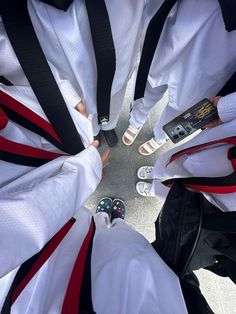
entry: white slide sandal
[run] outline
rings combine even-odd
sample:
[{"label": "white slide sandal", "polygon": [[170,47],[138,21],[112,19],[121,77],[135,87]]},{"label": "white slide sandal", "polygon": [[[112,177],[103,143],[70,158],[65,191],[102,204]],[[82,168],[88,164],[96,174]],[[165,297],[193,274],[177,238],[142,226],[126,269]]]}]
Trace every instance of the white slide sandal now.
[{"label": "white slide sandal", "polygon": [[[138,150],[141,155],[147,156],[152,154],[159,148],[164,144],[167,142],[160,143],[160,144],[156,142],[154,138],[153,138],[148,141],[142,144],[138,149]],[[143,152],[142,150],[143,149],[147,152]]]},{"label": "white slide sandal", "polygon": [[136,189],[137,193],[141,195],[141,196],[148,197],[155,197],[155,194],[150,191],[152,184],[150,183],[145,182],[141,181],[138,181],[136,184]]},{"label": "white slide sandal", "polygon": [[[132,127],[130,124],[128,128],[125,132],[122,137],[122,142],[127,146],[128,146],[132,145],[135,140],[141,129],[142,128],[137,129]],[[126,141],[128,140],[129,142]]]},{"label": "white slide sandal", "polygon": [[153,173],[153,168],[155,167],[151,166],[144,166],[140,167],[137,171],[137,177],[140,179],[144,180],[148,180],[152,179]]}]

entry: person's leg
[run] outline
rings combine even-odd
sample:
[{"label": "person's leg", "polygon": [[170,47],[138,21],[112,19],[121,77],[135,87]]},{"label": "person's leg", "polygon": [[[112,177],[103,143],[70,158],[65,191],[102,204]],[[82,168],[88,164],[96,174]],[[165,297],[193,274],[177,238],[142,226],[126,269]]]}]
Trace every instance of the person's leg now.
[{"label": "person's leg", "polygon": [[94,220],[96,228],[96,232],[102,231],[103,230],[107,228],[109,223],[109,215],[105,212],[97,212],[94,216]]},{"label": "person's leg", "polygon": [[132,109],[130,115],[130,119],[129,121],[130,125],[129,127],[124,134],[122,138],[124,144],[128,145],[132,144],[142,127],[146,120],[151,110],[162,97],[167,89],[167,85],[157,86],[159,87],[153,88],[150,85],[147,81],[147,85],[144,98],[139,99],[135,101],[132,105]]},{"label": "person's leg", "polygon": [[167,105],[164,109],[159,120],[156,123],[153,129],[154,133],[154,137],[156,142],[162,142],[167,140],[168,138],[166,134],[163,129],[163,126],[169,122],[181,113],[168,105]]},{"label": "person's leg", "polygon": [[126,88],[126,83],[123,88],[112,96],[111,99],[110,111],[109,122],[101,127],[101,129],[103,132],[105,139],[107,143],[110,147],[116,146],[118,142],[118,138],[116,134],[115,129],[116,126],[121,113],[122,107],[124,100]]},{"label": "person's leg", "polygon": [[112,209],[113,200],[109,197],[103,197],[98,203],[96,210],[96,214],[94,215],[94,219],[96,227],[96,232],[98,232],[102,230],[107,228],[110,220],[110,217]]},{"label": "person's leg", "polygon": [[132,109],[130,115],[130,119],[129,121],[131,126],[135,128],[139,128],[142,127],[148,117],[151,110],[163,96],[167,89],[167,85],[157,86],[159,87],[152,88],[148,81],[147,84],[144,97],[135,101],[132,105]]}]

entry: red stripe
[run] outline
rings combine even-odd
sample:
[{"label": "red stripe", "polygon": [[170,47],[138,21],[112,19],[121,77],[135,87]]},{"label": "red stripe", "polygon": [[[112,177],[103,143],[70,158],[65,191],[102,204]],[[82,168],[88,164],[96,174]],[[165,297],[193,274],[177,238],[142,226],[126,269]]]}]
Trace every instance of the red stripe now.
[{"label": "red stripe", "polygon": [[16,112],[27,119],[32,122],[36,125],[43,129],[48,133],[60,143],[61,143],[61,141],[57,134],[49,122],[45,120],[21,103],[7,94],[2,91],[0,91],[0,102],[10,109]]},{"label": "red stripe", "polygon": [[33,277],[48,259],[59,245],[62,241],[71,228],[74,222],[73,220],[68,221],[60,230],[48,243],[44,248],[40,256],[27,275],[21,282],[17,287],[13,293],[12,298],[12,304],[13,304],[26,286]]},{"label": "red stripe", "polygon": [[73,268],[70,279],[65,296],[62,309],[61,314],[77,314],[79,313],[80,299],[80,292],[82,284],[84,271],[89,245],[93,234],[94,228],[94,223],[92,219],[89,230],[83,243],[81,247]]},{"label": "red stripe", "polygon": [[52,160],[65,155],[60,153],[56,153],[47,151],[37,148],[33,147],[23,144],[17,143],[13,141],[7,139],[1,136],[0,137],[0,150],[17,155],[19,155],[27,157],[38,158]]},{"label": "red stripe", "polygon": [[230,159],[230,160],[235,171],[236,169],[236,158],[234,158]]},{"label": "red stripe", "polygon": [[8,122],[8,118],[2,109],[0,109],[0,130],[6,127],[6,126]]},{"label": "red stripe", "polygon": [[[219,194],[227,194],[236,192],[236,185],[228,186],[207,186],[201,185],[187,184],[183,183],[184,186],[192,189],[197,191],[210,193]],[[166,184],[163,182],[164,185],[170,188],[173,184],[174,183]]]},{"label": "red stripe", "polygon": [[173,155],[168,162],[166,166],[168,166],[170,163],[184,155],[195,152],[203,148],[220,143],[224,143],[231,144],[236,146],[236,137],[228,137],[230,138],[226,138],[209,142],[195,146],[191,147],[181,151],[180,152]]}]

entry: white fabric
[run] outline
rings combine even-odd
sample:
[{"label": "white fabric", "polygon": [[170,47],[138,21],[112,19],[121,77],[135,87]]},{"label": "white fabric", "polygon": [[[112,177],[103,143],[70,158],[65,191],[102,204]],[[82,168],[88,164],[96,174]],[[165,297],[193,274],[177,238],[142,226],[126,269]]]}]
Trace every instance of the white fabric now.
[{"label": "white fabric", "polygon": [[[95,217],[96,230],[94,239],[91,264],[92,272],[92,296],[94,309],[97,314],[113,314],[144,313],[167,314],[171,313],[182,314],[187,313],[178,278],[160,258],[145,238],[130,227],[122,219],[114,219],[111,228],[107,228],[108,216],[103,213],[97,213]],[[16,314],[47,313],[60,314],[66,289],[75,260],[90,224],[92,213],[85,208],[81,208],[75,215],[76,221],[66,237],[51,257],[30,282],[12,307],[11,313]],[[13,273],[10,281],[9,277],[0,281],[1,291],[13,278]]]},{"label": "white fabric", "polygon": [[149,84],[153,89],[147,87],[144,98],[135,102],[131,114],[131,118],[130,122],[133,127],[139,127],[144,123],[151,109],[163,95],[162,85],[168,84],[169,101],[163,113],[161,118],[154,127],[155,138],[161,140],[165,138],[162,126],[204,97],[214,97],[236,70],[236,31],[226,32],[221,11],[218,1],[212,0],[181,0],[172,10],[167,19],[157,48],[153,60],[148,79]]},{"label": "white fabric", "polygon": [[[89,147],[75,156],[63,156],[52,161],[38,168],[31,167],[15,164],[0,160],[0,247],[1,254],[0,259],[0,276],[12,270],[39,250],[78,209],[95,190],[101,178],[102,166],[101,158],[97,150],[93,147]],[[57,148],[40,136],[26,129],[11,121],[9,121],[6,127],[0,131],[0,135],[15,142],[50,151],[59,152]],[[38,103],[30,87],[26,86],[6,86],[0,85],[0,89],[18,101],[46,120],[45,115]],[[74,109],[69,107],[72,117],[85,145],[88,146],[92,139],[92,131],[91,122]],[[11,256],[15,256],[14,260]]]},{"label": "white fabric", "polygon": [[[86,106],[88,113],[92,115],[93,119],[94,134],[98,134],[99,130],[97,121],[96,98],[96,79],[97,81],[95,56],[85,2],[81,0],[74,1],[66,12],[58,10],[51,6],[36,0],[28,0],[28,6],[31,17],[40,42],[49,62],[57,69],[60,74],[62,79],[68,80],[79,95]],[[127,82],[129,80],[137,61],[137,55],[142,27],[142,22],[145,0],[121,0],[119,1],[105,1],[107,8],[110,20],[116,53],[116,70],[111,93],[110,120],[108,124],[102,128],[107,130],[115,128],[121,110]]]},{"label": "white fabric", "polygon": [[[230,96],[222,97],[220,106],[225,109],[221,109],[220,117],[224,121],[224,117],[228,117],[228,109],[231,114],[231,121],[222,124],[214,128],[205,130],[188,142],[169,151],[158,157],[153,172],[153,181],[151,191],[154,192],[157,197],[163,200],[166,198],[169,188],[165,187],[160,181],[165,179],[181,177],[194,177],[198,176],[215,177],[225,176],[231,174],[234,170],[230,161],[227,157],[228,149],[233,145],[225,144],[219,144],[188,155],[183,156],[174,161],[166,167],[166,163],[173,154],[183,149],[204,143],[228,137],[235,136],[236,132],[236,110],[235,93]],[[216,205],[224,211],[232,211],[236,210],[235,203],[236,197],[236,193],[222,195],[220,194],[205,194],[209,201]],[[228,104],[229,99],[234,101]],[[226,105],[224,106],[224,99]]]},{"label": "white fabric", "polygon": [[[10,140],[19,142],[20,143],[47,150],[50,151],[61,152],[46,140],[40,136],[28,130],[9,120],[7,126],[2,130],[0,130],[0,135],[5,137]],[[0,84],[0,89],[6,93],[10,96],[18,101],[46,120],[47,119],[42,109],[39,105],[30,87],[24,86],[5,86]],[[85,146],[86,147],[92,142],[93,138],[93,134],[92,129],[91,122],[76,110],[74,108],[68,107],[71,114],[73,120],[78,131]],[[34,168],[14,164],[10,163],[0,160],[0,169],[4,169],[4,172],[1,173],[0,180],[0,188],[9,182],[19,177]]]}]

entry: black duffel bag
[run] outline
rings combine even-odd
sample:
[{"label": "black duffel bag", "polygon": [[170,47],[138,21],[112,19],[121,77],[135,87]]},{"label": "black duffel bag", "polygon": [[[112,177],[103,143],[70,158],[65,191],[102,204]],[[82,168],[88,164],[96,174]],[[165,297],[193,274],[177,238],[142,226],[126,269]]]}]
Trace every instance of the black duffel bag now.
[{"label": "black duffel bag", "polygon": [[155,249],[161,257],[176,274],[181,278],[195,270],[202,268],[208,269],[221,276],[228,276],[236,284],[236,212],[223,212],[208,201],[202,193],[189,190],[182,185],[177,180],[172,186],[165,202],[156,222],[156,239],[153,244]]}]

